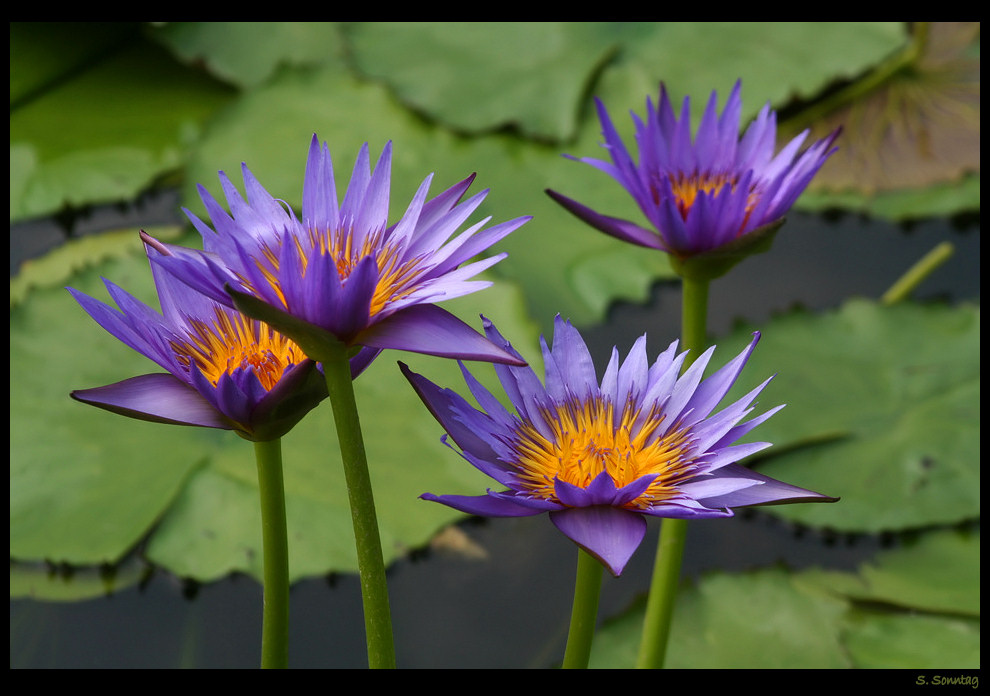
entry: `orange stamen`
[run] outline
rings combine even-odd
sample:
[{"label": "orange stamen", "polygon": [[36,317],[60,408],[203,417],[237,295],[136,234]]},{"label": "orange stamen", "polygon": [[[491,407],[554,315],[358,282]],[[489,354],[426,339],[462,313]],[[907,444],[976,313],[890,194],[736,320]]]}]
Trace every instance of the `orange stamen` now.
[{"label": "orange stamen", "polygon": [[[370,233],[358,249],[353,244],[353,238],[350,229],[321,230],[310,230],[310,251],[333,255],[341,282],[345,282],[359,262],[367,256],[374,256],[380,276],[371,301],[370,315],[374,316],[385,308],[387,304],[411,293],[417,286],[417,258],[400,263],[400,248],[383,240],[384,232]],[[273,290],[277,293],[285,307],[289,309],[278,280],[279,261],[277,251],[267,247],[262,251],[267,264],[259,260],[258,267]],[[298,238],[291,238],[296,245],[301,259],[304,274],[309,260],[307,252]]]},{"label": "orange stamen", "polygon": [[173,342],[172,346],[180,363],[187,368],[194,364],[215,387],[223,375],[231,373],[240,368],[252,369],[265,389],[271,391],[288,368],[305,360],[306,356],[296,344],[258,321],[216,308],[214,321],[210,323],[200,320],[190,320],[191,331],[186,342]]},{"label": "orange stamen", "polygon": [[543,417],[552,434],[550,438],[545,437],[532,423],[519,423],[514,444],[517,452],[520,481],[538,497],[555,501],[554,480],[558,479],[585,489],[602,471],[607,471],[616,487],[623,487],[646,475],[659,474],[647,490],[626,507],[641,509],[677,494],[677,485],[688,476],[688,461],[685,455],[688,440],[686,431],[675,431],[661,437],[654,438],[663,418],[653,411],[637,426],[640,412],[628,403],[623,410],[619,422],[615,424],[613,404],[597,398],[580,403],[569,402],[558,406],[555,412],[543,412]]}]

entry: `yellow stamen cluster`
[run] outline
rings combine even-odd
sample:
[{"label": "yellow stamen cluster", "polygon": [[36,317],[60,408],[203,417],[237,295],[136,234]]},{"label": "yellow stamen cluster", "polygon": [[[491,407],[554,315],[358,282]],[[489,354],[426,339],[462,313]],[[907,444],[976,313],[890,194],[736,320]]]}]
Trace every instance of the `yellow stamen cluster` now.
[{"label": "yellow stamen cluster", "polygon": [[686,218],[699,193],[703,192],[715,195],[725,186],[735,187],[736,179],[725,174],[701,174],[687,175],[680,173],[677,177],[670,179],[671,187],[677,200],[677,205],[682,217]]},{"label": "yellow stamen cluster", "polygon": [[216,308],[213,323],[197,320],[190,320],[191,331],[186,342],[175,342],[171,345],[181,363],[187,368],[194,364],[215,387],[223,375],[231,373],[240,368],[252,369],[265,389],[271,391],[288,368],[305,360],[306,356],[295,343],[260,322],[239,314]]},{"label": "yellow stamen cluster", "polygon": [[666,435],[655,437],[663,418],[652,411],[639,423],[640,411],[627,403],[616,423],[613,403],[596,397],[580,403],[570,402],[558,405],[555,412],[546,411],[542,415],[552,437],[546,437],[530,422],[521,422],[516,432],[515,446],[520,481],[538,497],[558,502],[554,490],[555,478],[585,489],[603,471],[607,471],[617,488],[625,486],[646,475],[659,474],[647,490],[626,507],[641,509],[677,494],[677,485],[689,475],[689,461],[685,455],[688,443],[687,432],[674,430]]},{"label": "yellow stamen cluster", "polygon": [[[302,262],[303,274],[309,262],[308,253],[330,254],[334,258],[340,279],[343,284],[361,260],[368,256],[375,258],[379,273],[379,279],[372,298],[370,313],[372,317],[383,310],[388,303],[407,295],[417,288],[418,272],[417,258],[400,262],[401,249],[384,241],[384,231],[368,234],[359,246],[353,245],[353,236],[349,228],[328,230],[309,230],[310,248],[305,250],[300,239],[293,237],[291,241],[296,244]],[[275,250],[265,247],[264,254],[267,264],[259,263],[259,267],[266,279],[290,311],[277,277],[279,264],[278,255]]]},{"label": "yellow stamen cluster", "polygon": [[[735,175],[724,173],[696,173],[688,174],[681,172],[675,177],[669,177],[670,186],[675,197],[675,203],[682,218],[686,220],[691,209],[695,203],[699,193],[703,192],[716,196],[725,186],[734,189],[738,184],[738,179]],[[758,195],[754,187],[750,188],[745,213],[740,229],[744,227],[752,210],[756,204]],[[659,192],[654,189],[654,196],[659,198]]]}]

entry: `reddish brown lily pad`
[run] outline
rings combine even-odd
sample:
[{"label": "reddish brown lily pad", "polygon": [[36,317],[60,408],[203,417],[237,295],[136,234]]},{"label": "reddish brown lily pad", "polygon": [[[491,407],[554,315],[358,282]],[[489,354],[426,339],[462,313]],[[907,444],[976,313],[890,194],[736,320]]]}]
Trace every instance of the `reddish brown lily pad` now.
[{"label": "reddish brown lily pad", "polygon": [[852,89],[835,96],[840,105],[813,123],[811,139],[819,138],[843,126],[840,149],[816,177],[811,190],[830,191],[854,190],[870,195],[879,192],[921,187],[958,180],[980,169],[980,64],[978,52],[979,23],[934,22],[915,25],[913,46],[877,69],[878,84],[864,96],[853,95]]}]

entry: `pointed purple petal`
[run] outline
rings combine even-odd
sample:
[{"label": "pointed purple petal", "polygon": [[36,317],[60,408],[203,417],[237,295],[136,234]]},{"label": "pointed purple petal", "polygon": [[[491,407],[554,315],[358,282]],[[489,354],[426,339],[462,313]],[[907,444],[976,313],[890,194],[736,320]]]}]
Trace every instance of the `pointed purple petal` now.
[{"label": "pointed purple petal", "polygon": [[589,208],[567,197],[548,189],[546,193],[567,210],[580,219],[595,228],[618,239],[649,248],[658,249],[665,249],[664,245],[656,234],[629,221],[600,214]]},{"label": "pointed purple petal", "polygon": [[455,495],[442,495],[438,496],[430,493],[424,493],[419,498],[430,501],[438,502],[463,512],[474,515],[490,517],[515,517],[532,516],[544,512],[541,510],[517,504],[508,497],[496,497],[492,495],[471,496]]},{"label": "pointed purple petal", "polygon": [[116,413],[137,419],[161,423],[232,429],[232,424],[225,418],[197,391],[170,374],[148,374],[101,387],[73,391],[70,396],[77,400]]},{"label": "pointed purple petal", "polygon": [[804,502],[836,502],[839,498],[832,497],[785,483],[751,470],[739,464],[730,464],[715,472],[718,477],[731,477],[751,480],[760,484],[722,495],[704,499],[703,504],[709,507],[737,507]]},{"label": "pointed purple petal", "polygon": [[417,305],[392,315],[361,332],[355,339],[355,343],[386,349],[395,349],[453,358],[518,365],[525,365],[525,361],[500,348],[456,317],[440,307],[433,305]]},{"label": "pointed purple petal", "polygon": [[646,531],[646,521],[641,515],[624,509],[602,506],[581,508],[571,508],[550,513],[551,520],[560,531],[603,564],[616,578],[620,575],[631,557],[641,543]]}]

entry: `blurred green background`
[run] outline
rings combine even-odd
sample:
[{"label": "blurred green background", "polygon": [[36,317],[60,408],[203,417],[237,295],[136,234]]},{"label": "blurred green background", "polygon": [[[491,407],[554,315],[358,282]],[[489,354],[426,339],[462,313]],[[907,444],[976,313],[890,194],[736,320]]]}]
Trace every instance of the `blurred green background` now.
[{"label": "blurred green background", "polygon": [[[330,144],[340,195],[359,146],[367,141],[375,158],[387,140],[394,141],[392,216],[397,218],[426,174],[435,173],[433,194],[477,171],[475,190],[492,189],[475,219],[535,218],[492,250],[510,254],[490,272],[494,287],[444,305],[475,326],[483,312],[538,366],[537,338],[558,312],[589,331],[601,326],[616,303],[645,303],[656,284],[674,280],[663,255],[625,245],[581,225],[543,194],[550,187],[611,215],[640,220],[629,196],[606,175],[560,155],[604,157],[591,98],[601,97],[624,135],[663,80],[676,102],[690,94],[696,118],[713,89],[724,99],[735,80],[743,79],[744,123],[768,101],[780,112],[780,142],[806,127],[818,138],[842,124],[841,147],[797,205],[804,214],[852,215],[904,225],[979,217],[979,23],[12,23],[10,27],[11,410],[10,539],[11,599],[72,600],[104,593],[106,582],[67,584],[38,567],[110,568],[139,548],[141,558],[182,578],[208,583],[242,572],[260,578],[260,534],[254,466],[246,444],[234,435],[136,422],[73,403],[66,394],[149,371],[150,363],[98,328],[62,289],[69,284],[103,300],[102,276],[153,304],[153,286],[134,226],[80,233],[99,212],[121,206],[157,237],[198,244],[177,208],[202,213],[197,183],[219,196],[218,169],[239,181],[244,162],[272,194],[299,209],[306,152],[313,133]],[[762,404],[788,403],[758,434],[776,445],[758,466],[771,475],[844,498],[838,505],[775,507],[773,515],[808,527],[852,534],[897,533],[906,541],[852,572],[766,570],[712,575],[687,591],[677,619],[691,637],[670,655],[673,666],[979,667],[979,292],[974,297],[883,306],[873,299],[852,296],[820,311],[788,311],[715,337],[723,360],[757,327],[765,334],[740,390],[780,373]],[[439,431],[386,354],[357,383],[388,562],[403,558],[462,517],[442,506],[423,504],[418,493],[480,493],[488,481],[439,443]],[[318,409],[284,440],[292,575],[299,580],[355,570],[349,517],[329,414]],[[594,657],[600,667],[630,665],[637,608],[602,632]],[[440,385],[461,388],[457,365],[405,353],[401,358]],[[141,211],[164,202],[175,213],[149,222]],[[54,219],[65,232],[45,239],[34,223]],[[139,579],[119,571],[117,587]],[[654,351],[677,336],[651,339]]]}]

